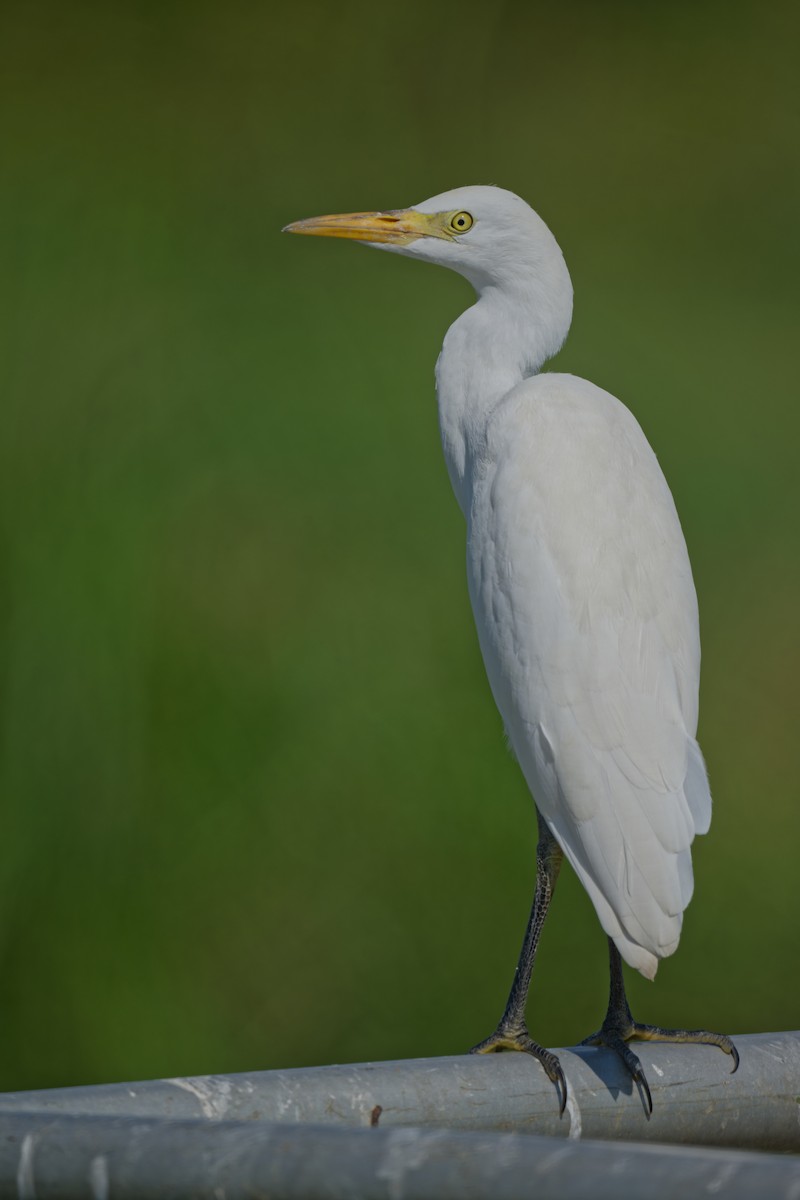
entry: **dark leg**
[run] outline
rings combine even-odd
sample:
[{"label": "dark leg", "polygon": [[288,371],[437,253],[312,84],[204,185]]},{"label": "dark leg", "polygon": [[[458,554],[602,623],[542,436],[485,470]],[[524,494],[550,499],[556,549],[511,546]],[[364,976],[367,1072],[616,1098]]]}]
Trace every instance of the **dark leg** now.
[{"label": "dark leg", "polygon": [[529,1035],[525,1019],[526,1002],[540,934],[555,886],[563,856],[561,849],[537,810],[539,834],[535,896],[512,986],[503,1016],[495,1032],[472,1049],[471,1053],[482,1054],[506,1050],[524,1051],[539,1060],[549,1077],[560,1091],[560,1112],[565,1110],[567,1092],[566,1081],[557,1057],[534,1041]]},{"label": "dark leg", "polygon": [[608,1010],[601,1029],[584,1040],[581,1045],[604,1046],[615,1051],[620,1057],[633,1079],[642,1088],[651,1114],[653,1108],[650,1090],[639,1059],[628,1047],[626,1043],[633,1038],[641,1040],[715,1045],[732,1056],[734,1064],[732,1071],[736,1071],[739,1064],[739,1056],[733,1041],[725,1035],[704,1030],[671,1030],[640,1023],[633,1020],[625,993],[621,957],[613,941],[609,937],[610,975],[610,994]]}]

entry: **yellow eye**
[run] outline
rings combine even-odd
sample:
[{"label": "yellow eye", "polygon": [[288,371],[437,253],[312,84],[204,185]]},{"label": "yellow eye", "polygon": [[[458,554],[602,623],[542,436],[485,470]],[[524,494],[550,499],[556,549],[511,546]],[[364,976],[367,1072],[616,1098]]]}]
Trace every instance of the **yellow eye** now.
[{"label": "yellow eye", "polygon": [[450,228],[457,233],[464,233],[472,227],[473,223],[473,218],[467,211],[461,211],[454,214],[450,220]]}]

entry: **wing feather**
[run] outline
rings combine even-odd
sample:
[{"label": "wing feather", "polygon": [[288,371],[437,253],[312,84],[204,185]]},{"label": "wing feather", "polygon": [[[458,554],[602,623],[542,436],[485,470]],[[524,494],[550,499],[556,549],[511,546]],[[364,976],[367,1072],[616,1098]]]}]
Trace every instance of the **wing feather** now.
[{"label": "wing feather", "polygon": [[525,381],[498,406],[490,425],[485,457],[477,466],[468,521],[468,572],[471,597],[487,672],[512,745],[542,813],[588,891],[603,926],[628,962],[652,978],[659,960],[677,948],[682,918],[693,888],[690,847],[694,835],[708,830],[711,803],[704,763],[696,739],[700,653],[696,598],[687,551],[671,495],[654,455],[632,414],[608,393],[572,376],[544,375]]}]

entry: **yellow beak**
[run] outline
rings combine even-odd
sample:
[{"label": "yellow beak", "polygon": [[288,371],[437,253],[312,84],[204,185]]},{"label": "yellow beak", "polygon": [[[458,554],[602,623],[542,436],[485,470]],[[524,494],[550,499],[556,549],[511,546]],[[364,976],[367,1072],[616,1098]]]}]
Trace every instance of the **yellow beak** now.
[{"label": "yellow beak", "polygon": [[442,227],[442,214],[424,214],[411,209],[381,212],[349,213],[315,217],[295,222],[286,226],[283,231],[298,234],[344,238],[366,242],[405,245],[423,236],[434,236],[451,240]]}]

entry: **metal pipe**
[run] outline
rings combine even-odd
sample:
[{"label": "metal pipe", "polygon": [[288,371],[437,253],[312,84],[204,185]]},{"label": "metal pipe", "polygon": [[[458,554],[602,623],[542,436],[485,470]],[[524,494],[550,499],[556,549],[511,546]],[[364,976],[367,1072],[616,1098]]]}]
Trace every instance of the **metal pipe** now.
[{"label": "metal pipe", "polygon": [[285,1070],[0,1094],[0,1117],[28,1112],[238,1120],[389,1128],[399,1126],[468,1131],[509,1131],[558,1137],[616,1139],[800,1152],[800,1033],[776,1033],[736,1037],[742,1063],[736,1075],[730,1075],[730,1060],[714,1047],[643,1043],[636,1045],[651,1086],[655,1111],[648,1121],[642,1099],[614,1054],[602,1049],[578,1048],[558,1051],[569,1085],[568,1109],[560,1119],[556,1092],[537,1062],[522,1054],[471,1056]]},{"label": "metal pipe", "polygon": [[475,1133],[413,1129],[358,1129],[251,1122],[173,1121],[127,1117],[67,1116],[27,1113],[0,1117],[0,1196],[24,1200],[105,1200],[112,1195],[116,1200],[251,1200],[258,1196],[278,1200],[337,1200],[356,1196],[363,1200],[519,1200],[526,1195],[541,1200],[670,1200],[711,1195],[720,1200],[750,1200],[754,1196],[794,1199],[800,1194],[800,1162],[794,1157],[719,1150],[570,1141],[521,1134]]}]

